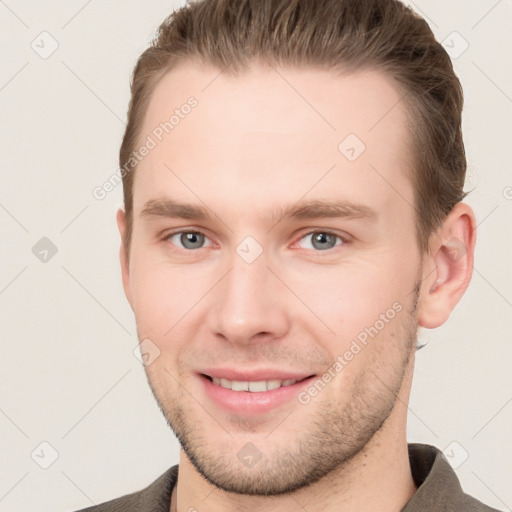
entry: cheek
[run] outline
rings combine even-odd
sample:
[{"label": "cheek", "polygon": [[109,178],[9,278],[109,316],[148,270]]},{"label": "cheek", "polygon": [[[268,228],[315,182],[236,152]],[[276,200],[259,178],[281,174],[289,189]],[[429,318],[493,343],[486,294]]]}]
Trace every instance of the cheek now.
[{"label": "cheek", "polygon": [[175,266],[148,258],[138,258],[134,264],[131,276],[131,287],[134,300],[134,308],[139,334],[163,340],[167,336],[171,336],[177,327],[185,324],[187,320],[193,317],[191,313],[195,307],[207,293],[211,286],[203,270]]},{"label": "cheek", "polygon": [[319,318],[338,336],[346,340],[350,340],[366,328],[372,327],[377,321],[377,327],[381,327],[381,321],[393,320],[396,324],[397,312],[407,308],[412,299],[416,276],[415,266],[389,258],[383,257],[373,261],[368,260],[324,268],[317,271],[312,270],[287,277],[294,280],[294,292],[308,307],[317,318],[308,315],[317,327]]}]

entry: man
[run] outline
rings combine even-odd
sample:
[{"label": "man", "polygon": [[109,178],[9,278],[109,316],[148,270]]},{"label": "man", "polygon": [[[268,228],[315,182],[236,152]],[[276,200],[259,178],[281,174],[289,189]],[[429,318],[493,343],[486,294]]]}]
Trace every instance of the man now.
[{"label": "man", "polygon": [[118,212],[124,290],[136,317],[139,340],[150,358],[145,362],[148,381],[162,412],[181,443],[180,462],[145,489],[86,511],[362,511],[492,511],[463,492],[452,469],[437,448],[406,442],[406,417],[419,327],[436,328],[445,322],[471,282],[476,222],[471,208],[462,201],[466,166],[461,131],[462,92],[449,58],[424,21],[397,0],[199,0],[172,14],[161,26],[154,44],[141,55],[134,72],[128,122],[120,153],[125,209]]}]

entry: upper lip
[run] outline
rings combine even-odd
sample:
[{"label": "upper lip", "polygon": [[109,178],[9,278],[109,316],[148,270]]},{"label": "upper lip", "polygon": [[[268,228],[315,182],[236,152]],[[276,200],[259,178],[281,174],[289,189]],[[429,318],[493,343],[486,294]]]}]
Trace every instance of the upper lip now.
[{"label": "upper lip", "polygon": [[298,381],[313,375],[313,373],[290,371],[275,369],[244,370],[229,368],[206,368],[208,369],[201,370],[200,373],[210,377],[223,378],[233,381],[233,380],[245,382],[256,381],[281,380],[286,380],[290,379]]}]

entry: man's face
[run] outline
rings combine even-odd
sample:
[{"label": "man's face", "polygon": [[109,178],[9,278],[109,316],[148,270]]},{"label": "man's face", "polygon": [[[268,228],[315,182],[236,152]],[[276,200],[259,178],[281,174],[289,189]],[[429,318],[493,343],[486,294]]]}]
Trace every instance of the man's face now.
[{"label": "man's face", "polygon": [[[257,66],[237,77],[188,63],[167,74],[153,94],[142,130],[141,143],[192,95],[198,102],[140,163],[134,180],[133,223],[129,270],[125,269],[125,288],[136,317],[139,338],[161,353],[145,370],[154,395],[192,463],[205,478],[225,490],[250,494],[276,494],[296,489],[324,476],[357,454],[379,430],[396,405],[396,394],[407,395],[406,375],[411,366],[417,326],[415,310],[421,267],[415,232],[410,150],[404,105],[392,82],[372,70],[337,76],[327,71],[279,69]],[[175,203],[186,204],[207,213],[202,217]]]}]

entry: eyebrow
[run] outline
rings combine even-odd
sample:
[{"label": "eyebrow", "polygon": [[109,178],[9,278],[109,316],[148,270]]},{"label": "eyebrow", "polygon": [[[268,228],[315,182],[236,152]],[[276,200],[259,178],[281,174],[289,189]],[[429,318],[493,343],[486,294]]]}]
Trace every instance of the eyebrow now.
[{"label": "eyebrow", "polygon": [[178,202],[170,199],[160,199],[156,200],[150,200],[146,202],[140,216],[176,218],[195,220],[212,220],[213,216],[207,208],[190,204]]},{"label": "eyebrow", "polygon": [[279,211],[274,217],[277,223],[287,218],[302,219],[337,218],[364,219],[375,221],[377,218],[377,212],[367,206],[346,201],[327,201],[314,200],[310,201],[300,201],[289,206]]},{"label": "eyebrow", "polygon": [[[271,212],[271,218],[276,224],[286,219],[309,220],[327,218],[365,219],[371,221],[376,221],[378,216],[376,211],[365,205],[344,201],[301,200],[295,203]],[[157,199],[146,202],[140,216],[147,217],[180,218],[179,219],[211,221],[216,217],[207,207],[180,202],[170,199]]]}]

